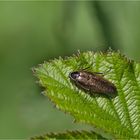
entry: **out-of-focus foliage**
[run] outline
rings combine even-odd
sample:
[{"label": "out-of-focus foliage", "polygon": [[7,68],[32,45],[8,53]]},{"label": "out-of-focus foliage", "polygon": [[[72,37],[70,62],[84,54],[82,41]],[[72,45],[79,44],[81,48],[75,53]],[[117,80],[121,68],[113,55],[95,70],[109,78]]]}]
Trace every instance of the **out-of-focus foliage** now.
[{"label": "out-of-focus foliage", "polygon": [[138,60],[140,58],[139,54],[140,50],[139,43],[140,45],[140,38],[139,40],[140,32],[139,28],[140,22],[140,2],[99,2],[95,1],[87,2],[70,2],[62,1],[57,2],[53,1],[29,2],[21,1],[23,2],[9,1],[5,2],[1,0],[0,5],[0,90],[1,88],[0,97],[0,138],[24,138],[39,134],[48,131],[60,131],[65,128],[69,129],[84,128],[90,129],[90,127],[73,124],[72,125],[70,116],[69,116],[58,111],[53,108],[49,101],[37,93],[42,91],[34,84],[34,80],[30,68],[35,65],[49,59],[60,56],[65,56],[70,55],[78,49],[83,51],[88,50],[105,50],[111,47],[114,49],[119,49],[131,58]]}]

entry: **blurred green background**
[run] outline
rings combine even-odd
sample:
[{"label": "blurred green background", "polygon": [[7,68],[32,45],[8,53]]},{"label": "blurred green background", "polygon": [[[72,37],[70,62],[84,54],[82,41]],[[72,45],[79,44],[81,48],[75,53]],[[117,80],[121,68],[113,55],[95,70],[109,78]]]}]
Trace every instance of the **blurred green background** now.
[{"label": "blurred green background", "polygon": [[84,51],[88,50],[99,51],[105,51],[110,47],[115,50],[119,50],[130,58],[138,61],[140,58],[140,2],[102,2],[93,1],[89,2],[71,2],[61,1],[57,2],[53,1],[31,2],[7,2],[1,1],[0,4],[0,138],[28,138],[32,136],[43,134],[52,131],[56,132],[63,131],[67,129],[71,130],[76,129],[90,129],[90,127],[80,124],[74,124],[72,117],[56,109],[52,103],[48,99],[41,95],[41,88],[35,83],[36,79],[32,73],[31,68],[50,59],[57,58],[60,56],[70,56],[78,50]]}]

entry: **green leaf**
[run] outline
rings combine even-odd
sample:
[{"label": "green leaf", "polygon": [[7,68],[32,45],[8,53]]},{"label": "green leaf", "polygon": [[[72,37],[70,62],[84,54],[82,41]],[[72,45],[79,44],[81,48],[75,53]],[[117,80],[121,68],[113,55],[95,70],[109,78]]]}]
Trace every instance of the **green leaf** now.
[{"label": "green leaf", "polygon": [[[44,93],[55,105],[59,109],[70,114],[75,118],[75,122],[82,122],[93,126],[95,132],[101,135],[106,138],[140,138],[140,64],[128,59],[124,56],[117,52],[108,51],[107,53],[97,53],[91,52],[79,53],[71,57],[55,59],[49,62],[46,62],[38,67],[34,69],[35,74],[39,80],[39,82],[45,89]],[[118,94],[116,97],[112,98],[92,96],[86,92],[80,89],[73,84],[68,77],[69,73],[74,71],[87,68],[89,67],[88,71],[95,72],[100,72],[104,74],[104,78],[114,83],[117,88]]]},{"label": "green leaf", "polygon": [[57,133],[59,134],[55,133],[49,133],[45,135],[34,137],[30,139],[33,140],[40,140],[55,139],[92,139],[90,138],[95,139],[104,139],[103,137],[97,134],[92,131],[91,132],[85,131],[68,131],[65,133]]}]

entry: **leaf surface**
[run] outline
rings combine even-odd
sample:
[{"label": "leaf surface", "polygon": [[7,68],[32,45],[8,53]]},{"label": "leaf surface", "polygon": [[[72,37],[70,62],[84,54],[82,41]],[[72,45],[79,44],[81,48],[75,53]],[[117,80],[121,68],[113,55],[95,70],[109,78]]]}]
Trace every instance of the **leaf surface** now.
[{"label": "leaf surface", "polygon": [[45,135],[39,136],[32,138],[30,139],[33,140],[40,140],[55,139],[92,139],[90,138],[95,139],[104,139],[103,137],[91,131],[92,132],[84,131],[68,131],[64,133],[49,133]]},{"label": "leaf surface", "polygon": [[[107,53],[97,53],[91,52],[79,53],[71,57],[55,59],[49,62],[46,62],[38,67],[34,69],[35,74],[39,80],[39,83],[45,88],[44,93],[55,105],[59,109],[67,113],[71,114],[74,118],[76,122],[82,122],[91,125],[95,128],[97,128],[96,132],[106,138],[140,138],[140,64],[128,59],[119,52],[108,51]],[[88,93],[82,90],[77,87],[70,81],[69,77],[69,73],[75,71],[87,68],[88,67],[87,71],[94,72],[99,72],[103,73],[105,79],[109,80],[116,86],[117,90],[117,96],[113,98],[98,96],[92,96]]]}]

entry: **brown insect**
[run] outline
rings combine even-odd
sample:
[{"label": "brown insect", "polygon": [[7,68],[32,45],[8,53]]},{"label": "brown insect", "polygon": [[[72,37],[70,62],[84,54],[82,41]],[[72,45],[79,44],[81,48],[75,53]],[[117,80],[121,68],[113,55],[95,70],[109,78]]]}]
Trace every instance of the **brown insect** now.
[{"label": "brown insect", "polygon": [[76,71],[72,72],[69,74],[69,78],[79,87],[87,91],[92,92],[98,93],[101,94],[111,95],[117,93],[117,90],[114,84],[104,78],[100,75],[98,75],[102,73],[94,73],[82,70],[80,71]]}]

